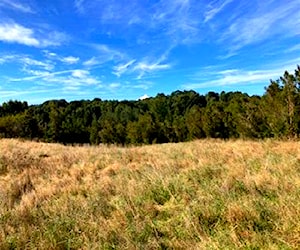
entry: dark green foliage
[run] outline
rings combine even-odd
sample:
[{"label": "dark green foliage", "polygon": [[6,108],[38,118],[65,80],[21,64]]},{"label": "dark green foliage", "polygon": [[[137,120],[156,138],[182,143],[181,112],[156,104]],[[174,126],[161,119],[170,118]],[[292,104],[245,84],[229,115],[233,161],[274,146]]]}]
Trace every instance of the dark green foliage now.
[{"label": "dark green foliage", "polygon": [[24,111],[28,108],[28,106],[27,102],[13,101],[11,100],[6,103],[3,103],[1,107],[0,108],[0,117],[3,116],[11,115],[15,115]]},{"label": "dark green foliage", "polygon": [[263,96],[252,96],[239,92],[224,92],[219,93],[209,92],[205,96],[192,91],[175,91],[170,95],[158,94],[156,97],[138,101],[104,101],[97,99],[90,101],[73,101],[69,103],[64,100],[52,100],[39,105],[29,107],[27,102],[11,101],[4,103],[0,107],[0,137],[17,137],[70,144],[77,143],[88,143],[97,144],[101,143],[125,145],[130,143],[137,144],[150,144],[155,143],[178,142],[208,137],[225,139],[232,138],[266,138],[270,137],[283,138],[296,138],[300,133],[300,67],[298,66],[293,75],[287,72],[278,80],[270,82]]}]

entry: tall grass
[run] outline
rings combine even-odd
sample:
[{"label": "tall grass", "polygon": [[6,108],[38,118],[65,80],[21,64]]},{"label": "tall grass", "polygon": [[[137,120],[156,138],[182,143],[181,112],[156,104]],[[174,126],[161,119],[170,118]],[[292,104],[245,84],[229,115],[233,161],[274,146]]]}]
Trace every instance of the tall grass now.
[{"label": "tall grass", "polygon": [[260,141],[223,141],[207,140],[184,143],[122,148],[114,146],[82,147],[69,147],[56,144],[37,143],[2,139],[0,143],[0,249],[238,249],[297,249],[300,245],[300,142]]}]

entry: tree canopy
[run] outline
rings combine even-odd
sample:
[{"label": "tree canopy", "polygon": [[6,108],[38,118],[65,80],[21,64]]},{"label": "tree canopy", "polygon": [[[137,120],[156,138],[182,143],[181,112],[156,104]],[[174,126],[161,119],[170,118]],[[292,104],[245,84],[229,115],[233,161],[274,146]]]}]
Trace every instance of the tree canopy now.
[{"label": "tree canopy", "polygon": [[291,138],[298,137],[300,133],[300,67],[298,66],[293,75],[286,71],[282,77],[275,81],[271,80],[269,86],[265,88],[265,93],[261,96],[250,96],[246,93],[236,92],[224,92],[218,93],[212,92],[202,95],[194,91],[176,91],[169,95],[160,93],[155,97],[137,101],[103,101],[98,98],[91,101],[85,100],[68,102],[64,100],[51,100],[39,105],[29,105],[25,102],[11,100],[2,104],[0,108],[0,137],[35,139],[50,142],[73,143],[86,143],[97,144],[102,143],[123,145],[128,144],[147,144],[185,141],[202,138],[268,138],[272,137],[279,138]]}]

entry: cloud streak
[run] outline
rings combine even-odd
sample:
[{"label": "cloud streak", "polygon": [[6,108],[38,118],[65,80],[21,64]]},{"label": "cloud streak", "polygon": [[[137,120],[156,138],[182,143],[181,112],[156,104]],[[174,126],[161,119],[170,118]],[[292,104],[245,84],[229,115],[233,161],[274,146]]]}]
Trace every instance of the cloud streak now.
[{"label": "cloud streak", "polygon": [[[74,5],[79,13],[89,15],[98,20],[101,27],[109,27],[108,31],[105,29],[101,31],[113,36],[124,37],[134,40],[137,44],[142,41],[145,42],[154,43],[163,40],[168,43],[166,46],[170,46],[170,44],[181,44],[194,43],[199,41],[201,20],[199,17],[202,11],[204,4],[196,0],[176,0],[150,1],[146,4],[144,1],[134,0],[126,2],[126,8],[124,8],[124,1],[109,0],[93,1],[88,1],[76,0]],[[161,31],[158,33],[154,32],[157,30]]]},{"label": "cloud streak", "polygon": [[249,45],[264,41],[272,37],[276,36],[276,39],[284,39],[288,37],[292,37],[300,34],[299,23],[300,25],[300,15],[299,2],[296,0],[292,0],[287,4],[276,6],[272,1],[268,1],[264,4],[251,6],[254,10],[233,20],[232,19],[230,25],[226,27],[225,31],[220,41],[226,44],[231,44],[230,50],[235,51]]},{"label": "cloud streak", "polygon": [[113,74],[114,74],[119,77],[130,69],[130,66],[136,62],[136,60],[134,59],[124,64],[120,64],[114,67],[114,69]]},{"label": "cloud streak", "polygon": [[215,17],[218,13],[222,12],[225,7],[232,2],[234,1],[232,0],[228,0],[224,1],[220,1],[215,4],[211,4],[208,9],[204,14],[204,21],[205,23],[209,21]]},{"label": "cloud streak", "polygon": [[124,58],[125,56],[124,54],[116,49],[111,48],[107,45],[103,44],[96,44],[92,43],[94,44],[87,44],[88,47],[93,49],[94,51],[94,55],[96,56],[93,56],[89,59],[84,61],[83,64],[84,66],[88,67],[92,67],[99,66],[108,62],[114,61],[112,62],[118,62]]},{"label": "cloud streak", "polygon": [[165,63],[164,64],[162,58],[159,58],[158,60],[154,62],[150,62],[146,59],[139,61],[135,59],[129,61],[123,64],[120,64],[114,67],[113,66],[113,70],[112,74],[117,75],[115,76],[120,77],[124,74],[131,74],[136,73],[138,74],[137,79],[141,79],[145,74],[151,74],[152,72],[166,70],[171,68],[171,64]]},{"label": "cloud streak", "polygon": [[168,0],[159,2],[155,9],[155,13],[152,18],[152,22],[156,28],[163,27],[165,31],[163,35],[166,40],[169,40],[173,46],[180,44],[198,43],[202,40],[201,31],[201,21],[199,15],[202,11],[203,5],[200,1],[186,0]]},{"label": "cloud streak", "polygon": [[171,65],[167,64],[153,63],[141,62],[137,64],[133,69],[134,72],[138,72],[139,75],[138,75],[137,79],[142,79],[146,73],[148,74],[153,72],[155,71],[159,71],[169,69],[171,68]]},{"label": "cloud streak", "polygon": [[0,3],[0,8],[6,8],[15,10],[20,12],[29,13],[34,13],[30,6],[23,4],[15,0],[11,1],[12,0],[1,0]]},{"label": "cloud streak", "polygon": [[241,85],[260,84],[267,85],[270,79],[276,80],[287,70],[291,71],[295,69],[296,65],[296,62],[300,60],[300,58],[297,58],[283,65],[279,65],[274,64],[265,69],[252,70],[236,69],[238,68],[216,71],[209,68],[209,73],[201,72],[195,75],[191,78],[194,83],[190,83],[182,85],[183,88],[188,89],[195,89],[208,88],[237,85],[239,86]]},{"label": "cloud streak", "polygon": [[35,81],[39,80],[43,82],[66,84],[66,85],[77,86],[98,85],[102,82],[101,81],[91,75],[89,71],[80,69],[73,69],[71,70],[67,70],[51,72],[41,71],[37,72],[37,74],[33,74],[32,76],[28,76],[20,78],[10,78],[10,82],[14,82]]}]

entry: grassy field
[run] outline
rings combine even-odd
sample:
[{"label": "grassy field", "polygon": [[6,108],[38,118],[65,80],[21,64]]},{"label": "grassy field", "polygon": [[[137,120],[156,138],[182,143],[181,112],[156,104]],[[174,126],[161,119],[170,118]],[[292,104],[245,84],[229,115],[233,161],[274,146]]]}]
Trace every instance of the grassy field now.
[{"label": "grassy field", "polygon": [[0,249],[238,249],[299,249],[300,243],[300,142],[265,141],[261,142],[245,141],[223,141],[207,140],[185,143],[123,148],[114,146],[84,147],[77,147],[2,139],[0,143]]}]

